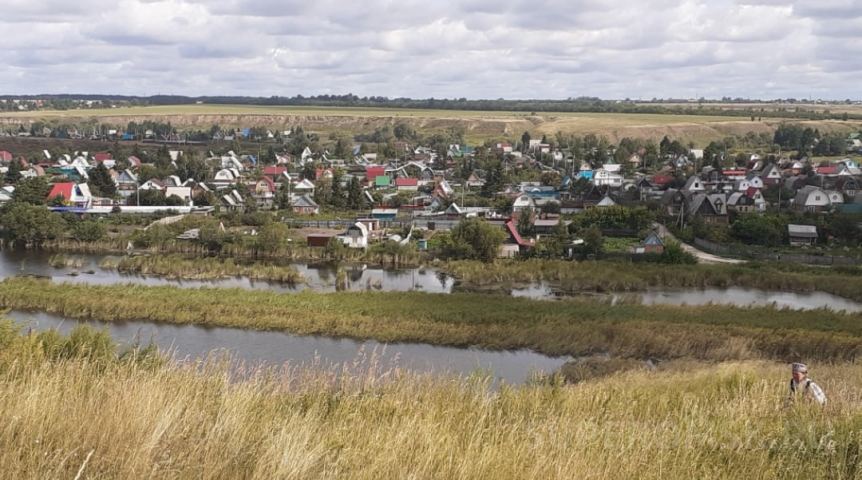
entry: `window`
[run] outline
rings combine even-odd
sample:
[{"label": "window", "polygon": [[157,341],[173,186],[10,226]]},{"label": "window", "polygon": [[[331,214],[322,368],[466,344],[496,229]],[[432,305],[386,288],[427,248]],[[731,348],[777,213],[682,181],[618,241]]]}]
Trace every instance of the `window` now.
[{"label": "window", "polygon": [[817,196],[815,196],[815,201],[820,201],[821,199],[819,195]]}]

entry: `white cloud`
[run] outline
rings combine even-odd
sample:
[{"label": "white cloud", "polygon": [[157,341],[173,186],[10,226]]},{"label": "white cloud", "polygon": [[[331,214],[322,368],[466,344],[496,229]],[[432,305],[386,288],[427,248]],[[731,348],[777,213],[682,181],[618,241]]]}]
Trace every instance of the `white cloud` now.
[{"label": "white cloud", "polygon": [[856,95],[851,79],[859,75],[862,64],[855,60],[862,45],[856,23],[862,12],[862,0],[460,0],[368,0],[364,2],[287,0],[90,0],[86,2],[5,0],[0,25],[0,91],[9,94],[65,92],[133,94],[240,95],[254,96],[337,93],[383,96],[497,98],[562,98],[586,94],[608,98],[716,96],[847,98]]}]

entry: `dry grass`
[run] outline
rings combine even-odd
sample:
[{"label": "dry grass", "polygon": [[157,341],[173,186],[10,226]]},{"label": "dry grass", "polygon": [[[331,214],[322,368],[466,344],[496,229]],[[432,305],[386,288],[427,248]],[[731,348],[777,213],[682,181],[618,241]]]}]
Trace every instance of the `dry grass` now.
[{"label": "dry grass", "polygon": [[831,403],[825,408],[802,404],[781,411],[788,372],[784,365],[756,362],[710,365],[682,363],[654,372],[637,370],[572,386],[542,382],[489,392],[488,379],[478,375],[468,379],[424,376],[379,367],[372,358],[341,370],[315,371],[285,367],[279,370],[248,370],[241,375],[219,362],[152,369],[87,361],[22,361],[0,372],[0,462],[7,478],[168,479],[490,479],[545,479],[858,478],[859,436],[862,432],[862,366],[850,364],[814,367]]}]

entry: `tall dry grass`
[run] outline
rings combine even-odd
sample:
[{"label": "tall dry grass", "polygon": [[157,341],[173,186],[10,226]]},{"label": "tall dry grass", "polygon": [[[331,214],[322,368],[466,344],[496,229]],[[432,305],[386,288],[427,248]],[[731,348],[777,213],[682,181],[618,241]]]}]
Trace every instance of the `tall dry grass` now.
[{"label": "tall dry grass", "polygon": [[241,374],[219,361],[153,368],[118,362],[106,364],[84,359],[20,361],[0,370],[0,463],[7,478],[192,479],[420,479],[463,478],[496,480],[596,478],[608,479],[771,478],[858,478],[862,429],[862,365],[811,366],[830,399],[826,408],[801,403],[788,410],[781,410],[789,370],[783,365],[759,362],[669,365],[658,371],[638,370],[568,386],[552,381],[490,391],[487,377],[460,378],[421,376],[360,362],[343,370],[251,369]]}]

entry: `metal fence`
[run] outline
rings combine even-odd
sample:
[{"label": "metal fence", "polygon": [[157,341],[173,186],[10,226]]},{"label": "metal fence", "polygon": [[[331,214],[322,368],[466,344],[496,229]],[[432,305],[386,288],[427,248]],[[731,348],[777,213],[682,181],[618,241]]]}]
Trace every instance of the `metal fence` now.
[{"label": "metal fence", "polygon": [[749,250],[742,250],[725,246],[701,239],[695,237],[694,244],[698,247],[712,253],[726,255],[731,255],[751,259],[780,261],[792,263],[801,263],[819,265],[862,265],[862,260],[852,257],[821,255],[776,253],[760,252]]}]

